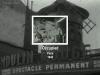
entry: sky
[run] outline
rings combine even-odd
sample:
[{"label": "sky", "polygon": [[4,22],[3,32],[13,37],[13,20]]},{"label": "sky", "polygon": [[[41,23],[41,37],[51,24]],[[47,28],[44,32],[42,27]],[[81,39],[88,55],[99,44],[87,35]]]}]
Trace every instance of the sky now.
[{"label": "sky", "polygon": [[[87,35],[87,33],[83,31],[83,39],[85,44],[90,44],[91,45],[91,49],[93,49],[100,48],[100,32],[99,34],[100,30],[100,24],[99,26],[100,22],[99,19],[100,21],[100,0],[66,0],[71,2],[86,9],[86,11],[87,9],[90,15],[89,17],[95,24],[96,22],[96,25],[93,30],[89,33]],[[56,0],[33,0],[34,1],[33,10],[36,12],[40,10],[40,9],[49,5],[51,4]],[[20,0],[26,5],[27,4],[27,0]],[[29,3],[32,1],[32,0],[29,0]],[[28,5],[30,6],[31,4]]]}]

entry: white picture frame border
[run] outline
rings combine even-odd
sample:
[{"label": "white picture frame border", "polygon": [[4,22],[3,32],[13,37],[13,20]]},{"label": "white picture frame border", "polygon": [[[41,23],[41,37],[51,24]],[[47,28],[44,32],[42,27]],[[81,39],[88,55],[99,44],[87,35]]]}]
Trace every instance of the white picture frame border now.
[{"label": "white picture frame border", "polygon": [[[48,15],[32,15],[32,25],[31,23],[32,27],[32,45],[68,45],[68,16],[66,15],[62,15],[64,16],[60,15],[62,16],[58,15],[60,16],[56,15],[50,15],[52,16]],[[34,28],[34,17],[65,17],[66,19],[66,43],[34,43],[34,30],[33,32]]]}]

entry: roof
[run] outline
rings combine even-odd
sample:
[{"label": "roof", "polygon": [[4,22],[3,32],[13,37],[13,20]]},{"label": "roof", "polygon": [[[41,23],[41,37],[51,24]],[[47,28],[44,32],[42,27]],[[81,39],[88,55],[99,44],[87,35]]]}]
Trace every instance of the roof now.
[{"label": "roof", "polygon": [[[65,2],[60,3],[56,1],[54,3],[42,9],[38,12],[41,16],[42,13],[42,15],[46,15],[51,12],[56,12],[58,7],[62,8],[60,9],[63,10],[65,12],[69,11],[67,10],[71,8],[73,9],[79,14],[81,15],[83,19],[84,19],[88,18],[89,14],[89,12],[87,10],[80,7],[74,4],[67,1]],[[60,6],[64,6],[64,8],[62,7]],[[65,14],[64,14],[62,15],[67,15]]]}]

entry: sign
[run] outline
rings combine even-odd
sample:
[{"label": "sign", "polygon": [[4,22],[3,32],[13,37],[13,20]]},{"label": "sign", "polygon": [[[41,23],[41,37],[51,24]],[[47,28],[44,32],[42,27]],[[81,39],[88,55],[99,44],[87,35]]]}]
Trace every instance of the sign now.
[{"label": "sign", "polygon": [[17,66],[22,65],[34,63],[34,52],[32,51],[28,51],[24,52],[20,54],[18,53],[19,54],[14,54],[7,56],[0,57],[0,69],[6,68],[9,67]]},{"label": "sign", "polygon": [[5,69],[2,70],[2,74],[0,75],[14,75],[18,74],[18,75],[22,74],[26,74],[29,73],[27,74],[33,73],[31,74],[35,73],[33,74],[38,73],[43,73],[54,72],[58,71],[56,72],[69,72],[73,71],[71,72],[78,71],[85,70],[90,68],[89,64],[91,64],[87,61],[80,62],[82,61],[78,62],[73,62],[59,63],[43,64],[41,65],[28,65],[16,67]]},{"label": "sign", "polygon": [[1,70],[1,74],[0,75],[16,75],[29,74],[33,74],[46,73],[61,72],[87,72],[87,71],[91,72],[96,71],[100,71],[100,60],[98,59],[91,59],[93,60],[85,61],[87,60],[75,61],[70,61],[62,63],[57,63],[43,64],[35,64],[25,65],[16,67],[6,68],[8,69],[3,69]]}]

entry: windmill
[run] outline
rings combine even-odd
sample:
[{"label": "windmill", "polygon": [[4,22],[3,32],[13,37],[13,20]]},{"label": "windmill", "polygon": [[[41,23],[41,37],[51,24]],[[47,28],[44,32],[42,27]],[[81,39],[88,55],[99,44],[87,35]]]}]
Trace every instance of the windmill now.
[{"label": "windmill", "polygon": [[[83,54],[80,54],[84,52],[81,50],[85,50],[81,48],[83,48],[83,46],[84,46],[82,38],[82,30],[85,30],[86,33],[89,33],[96,25],[89,17],[88,19],[89,14],[87,10],[86,12],[86,10],[71,3],[65,0],[56,0],[53,4],[42,9],[36,13],[32,13],[35,11],[32,11],[33,7],[33,0],[31,3],[31,11],[29,10],[28,1],[29,0],[27,0],[26,13],[26,20],[27,18],[26,22],[26,27],[25,32],[26,30],[25,35],[26,33],[25,38],[26,38],[24,43],[24,47],[28,48],[29,50],[31,47],[31,42],[30,44],[31,40],[30,41],[31,37],[31,32],[30,28],[31,30],[31,26],[30,22],[32,21],[28,22],[27,20],[29,20],[28,18],[32,18],[28,16],[30,15],[31,16],[36,14],[39,15],[49,15],[53,13],[59,15],[70,14],[70,13],[74,15],[76,15],[76,14],[83,18],[82,23],[78,23],[80,24],[78,26],[76,20],[75,23],[76,21],[75,26],[72,20],[70,18],[69,25],[70,23],[72,24],[68,26],[72,28],[70,29],[69,30],[73,29],[72,30],[72,31],[69,36],[70,43],[69,41],[70,44],[71,42],[70,47],[71,50],[68,51],[78,50],[76,51],[79,52],[80,56],[81,55]],[[77,20],[76,19],[78,20],[79,18],[77,17],[73,19]],[[69,16],[73,18],[75,16],[70,15]],[[77,28],[77,26],[81,27],[82,28]],[[64,8],[64,9],[61,8],[65,7]],[[74,26],[76,27],[73,27]]]}]

